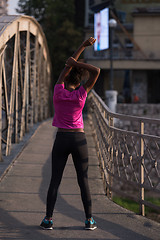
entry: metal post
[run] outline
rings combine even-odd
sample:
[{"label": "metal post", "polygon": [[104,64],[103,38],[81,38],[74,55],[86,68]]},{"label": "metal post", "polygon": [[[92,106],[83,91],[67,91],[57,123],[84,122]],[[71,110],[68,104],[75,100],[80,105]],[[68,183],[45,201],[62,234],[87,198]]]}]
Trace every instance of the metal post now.
[{"label": "metal post", "polygon": [[15,71],[15,112],[16,110],[15,115],[15,143],[18,143],[19,141],[18,131],[19,117],[18,108],[19,110],[18,93],[19,95],[18,90],[18,76],[19,72],[17,71],[19,71],[18,64],[18,52],[20,47],[19,34],[19,21],[17,24],[17,49],[16,56]]},{"label": "metal post", "polygon": [[[113,161],[113,146],[111,142],[113,137],[113,134],[112,137],[110,140],[110,159],[108,164],[109,172],[113,173],[113,167],[112,169]],[[107,179],[109,186],[107,189],[107,195],[109,199],[112,199],[112,190],[111,190],[113,183],[113,178],[109,173],[108,176],[108,181]],[[113,117],[110,117],[109,115],[109,127],[113,127],[114,126],[114,122]]]},{"label": "metal post", "polygon": [[2,156],[2,55],[0,55],[0,162],[2,162],[3,161]]},{"label": "metal post", "polygon": [[7,138],[6,155],[7,157],[10,154],[12,141],[11,141],[13,130],[13,122],[14,112],[15,96],[16,78],[16,62],[18,58],[18,37],[19,25],[17,22],[17,29],[15,37],[14,50],[13,65],[12,76],[11,85],[11,89],[10,104],[9,104],[10,106],[8,119],[8,123]]},{"label": "metal post", "polygon": [[[145,216],[145,207],[143,203],[141,202],[144,201],[144,185],[143,187],[144,181],[144,142],[143,137],[141,137],[140,142],[140,157],[141,161],[140,164],[140,192],[139,196],[140,198],[139,213],[143,216]],[[140,133],[143,134],[144,134],[144,122],[140,122]]]},{"label": "metal post", "polygon": [[113,81],[113,30],[116,28],[117,24],[116,20],[115,19],[111,19],[109,20],[110,36],[110,90],[113,90],[114,86]]},{"label": "metal post", "polygon": [[38,75],[38,59],[39,53],[38,38],[38,31],[37,31],[35,39],[35,45],[34,60],[34,75],[33,90],[33,112],[34,118],[33,120],[35,124],[38,120],[38,102],[37,98],[38,92],[36,85],[37,87]]},{"label": "metal post", "polygon": [[20,139],[21,141],[24,135],[26,130],[28,130],[28,98],[28,89],[26,89],[30,87],[28,86],[29,80],[29,66],[30,48],[30,24],[28,24],[28,27],[26,39],[26,48],[25,65],[24,81],[23,88],[23,100],[22,107],[21,122],[20,135]]},{"label": "metal post", "polygon": [[113,90],[113,42],[112,44],[113,38],[113,29],[111,26],[110,31],[110,90]]}]

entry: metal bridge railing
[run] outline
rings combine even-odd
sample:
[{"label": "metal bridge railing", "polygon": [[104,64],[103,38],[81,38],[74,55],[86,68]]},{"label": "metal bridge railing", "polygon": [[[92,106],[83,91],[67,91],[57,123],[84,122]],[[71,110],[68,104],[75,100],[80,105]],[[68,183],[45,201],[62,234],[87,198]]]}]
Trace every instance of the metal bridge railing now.
[{"label": "metal bridge railing", "polygon": [[89,115],[88,114],[95,138],[96,145],[104,182],[106,191],[108,197],[112,199],[112,192],[114,192],[121,196],[129,198],[139,203],[140,209],[140,214],[144,216],[145,214],[145,205],[159,211],[160,210],[160,206],[157,205],[150,202],[148,197],[159,197],[160,191],[160,136],[155,136],[147,130],[157,127],[157,133],[160,128],[160,120],[124,115],[111,112],[99,96],[98,96],[93,89],[88,98]]},{"label": "metal bridge railing", "polygon": [[7,16],[9,15],[0,17],[0,110],[0,161],[2,161],[4,155],[10,155],[12,144],[20,142],[27,131],[37,122],[47,118],[50,116],[50,111],[49,107],[51,91],[51,63],[46,39],[41,27],[34,18],[27,16]]}]

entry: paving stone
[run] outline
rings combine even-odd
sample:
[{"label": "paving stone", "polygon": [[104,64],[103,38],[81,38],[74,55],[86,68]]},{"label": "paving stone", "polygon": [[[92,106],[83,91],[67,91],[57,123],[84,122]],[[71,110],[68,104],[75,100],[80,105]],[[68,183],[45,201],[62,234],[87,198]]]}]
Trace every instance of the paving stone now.
[{"label": "paving stone", "polygon": [[160,239],[160,224],[143,217],[137,215],[115,204],[107,198],[104,192],[103,185],[100,173],[98,161],[89,123],[85,119],[85,129],[89,147],[89,183],[92,197],[93,207],[93,214],[98,225],[98,229],[94,231],[84,231],[84,212],[79,189],[76,178],[76,175],[71,156],[69,158],[64,173],[62,182],[60,187],[53,218],[54,222],[54,229],[51,231],[40,230],[39,225],[45,214],[45,209],[46,197],[51,174],[51,151],[56,132],[56,129],[51,126],[51,119],[41,124],[27,142],[9,170],[0,182],[0,240],[8,239],[39,240],[47,239],[48,240],[75,240],[83,240],[87,239],[94,240],[117,240],[156,240]]}]

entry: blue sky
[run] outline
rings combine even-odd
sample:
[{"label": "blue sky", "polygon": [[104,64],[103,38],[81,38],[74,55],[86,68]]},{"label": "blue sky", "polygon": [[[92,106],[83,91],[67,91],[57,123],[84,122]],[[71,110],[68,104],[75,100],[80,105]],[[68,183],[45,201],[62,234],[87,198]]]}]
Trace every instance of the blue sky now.
[{"label": "blue sky", "polygon": [[17,7],[18,0],[8,0],[8,14],[11,15],[16,15],[19,14],[15,11],[15,7],[16,9]]}]

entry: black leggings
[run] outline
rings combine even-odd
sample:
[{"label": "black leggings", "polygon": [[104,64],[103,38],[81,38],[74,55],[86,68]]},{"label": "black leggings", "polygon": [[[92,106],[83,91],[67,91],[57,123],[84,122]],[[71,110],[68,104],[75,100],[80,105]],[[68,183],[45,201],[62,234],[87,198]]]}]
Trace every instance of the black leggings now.
[{"label": "black leggings", "polygon": [[62,177],[63,173],[69,154],[71,154],[73,159],[74,165],[76,170],[78,183],[81,191],[81,196],[85,212],[86,218],[90,218],[91,216],[91,197],[89,189],[88,180],[88,150],[87,143],[85,135],[85,133],[81,132],[57,132],[56,138],[53,146],[52,155],[52,175],[47,197],[47,203],[46,216],[48,217],[52,217],[55,204],[57,198],[57,194],[58,190]]}]

